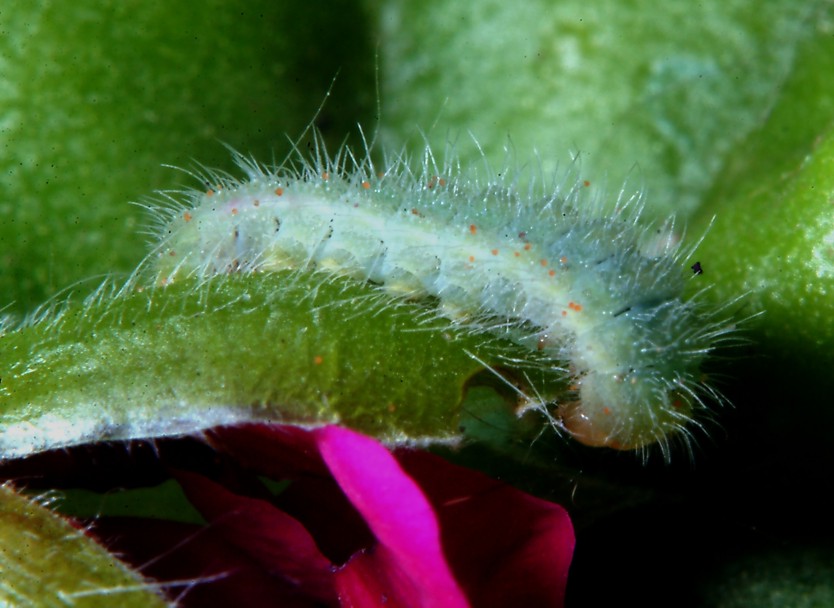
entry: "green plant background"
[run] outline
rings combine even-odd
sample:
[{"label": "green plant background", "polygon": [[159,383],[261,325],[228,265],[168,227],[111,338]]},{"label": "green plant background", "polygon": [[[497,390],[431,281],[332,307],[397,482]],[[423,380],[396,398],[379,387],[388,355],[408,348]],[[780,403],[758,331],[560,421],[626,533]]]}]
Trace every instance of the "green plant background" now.
[{"label": "green plant background", "polygon": [[[189,177],[162,165],[233,168],[223,142],[263,160],[281,159],[312,119],[333,147],[347,139],[361,146],[357,124],[390,148],[454,144],[466,162],[482,162],[475,139],[489,162],[541,163],[546,172],[569,163],[579,151],[582,172],[600,191],[617,192],[622,183],[645,190],[649,216],[678,215],[691,238],[707,234],[698,252],[717,305],[745,295],[734,308],[739,317],[763,313],[743,325],[747,345],[716,360],[713,372],[736,407],[723,410],[691,462],[684,453],[670,465],[636,463],[628,457],[561,447],[522,464],[505,454],[518,441],[469,424],[471,433],[493,444],[448,454],[567,504],[579,528],[579,542],[569,593],[575,604],[602,602],[599,576],[608,576],[616,597],[672,598],[683,592],[706,605],[826,605],[834,555],[826,492],[830,490],[834,327],[834,5],[830,0],[721,1],[652,3],[647,0],[555,1],[454,3],[449,0],[294,2],[85,2],[24,2],[0,10],[0,288],[5,314],[18,319],[57,294],[78,301],[97,287],[104,275],[126,276],[147,253],[144,210],[128,202],[141,201],[155,190],[191,185]],[[0,340],[3,373],[71,342],[42,328],[5,334]],[[188,301],[173,295],[148,320],[169,321]],[[45,374],[38,390],[61,396],[61,373]],[[78,313],[63,322],[65,337],[90,318]],[[224,330],[220,317],[206,321],[204,338]],[[779,555],[801,556],[802,569],[787,569]],[[95,337],[81,341],[91,361],[98,359]],[[0,376],[0,412],[13,402]],[[470,370],[461,368],[455,381],[461,386]],[[160,332],[157,344],[162,349],[170,336]]]}]

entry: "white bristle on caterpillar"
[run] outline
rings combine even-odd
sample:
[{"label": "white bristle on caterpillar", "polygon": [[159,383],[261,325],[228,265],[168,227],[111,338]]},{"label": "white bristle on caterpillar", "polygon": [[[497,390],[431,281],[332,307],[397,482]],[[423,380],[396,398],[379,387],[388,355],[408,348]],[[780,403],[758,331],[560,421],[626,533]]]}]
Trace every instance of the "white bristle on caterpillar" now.
[{"label": "white bristle on caterpillar", "polygon": [[683,296],[691,262],[668,230],[660,241],[649,244],[650,228],[640,225],[640,197],[621,194],[610,205],[583,194],[588,182],[565,189],[536,180],[522,190],[518,172],[470,174],[453,161],[440,164],[428,149],[417,166],[399,156],[379,172],[369,153],[357,159],[346,147],[331,158],[317,137],[313,159],[298,157],[274,169],[236,154],[246,180],[210,171],[198,176],[208,189],[167,197],[175,204],[155,208],[163,237],[149,261],[155,283],[163,286],[186,276],[209,277],[230,272],[266,272],[289,269],[340,275],[375,284],[393,298],[425,299],[439,314],[479,331],[494,331],[551,360],[553,371],[569,370],[571,389],[539,407],[583,444],[621,449],[638,449],[677,436],[688,437],[706,398],[721,400],[716,391],[703,381],[701,367],[706,355],[733,330],[722,314]]}]

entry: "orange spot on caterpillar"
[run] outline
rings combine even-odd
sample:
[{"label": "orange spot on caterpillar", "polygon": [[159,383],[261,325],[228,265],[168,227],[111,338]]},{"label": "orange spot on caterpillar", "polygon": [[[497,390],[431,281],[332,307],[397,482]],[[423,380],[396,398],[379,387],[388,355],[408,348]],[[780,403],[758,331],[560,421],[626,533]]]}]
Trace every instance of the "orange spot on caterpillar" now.
[{"label": "orange spot on caterpillar", "polygon": [[610,408],[606,406],[602,408],[602,413],[607,416],[610,416],[611,414],[612,413]]},{"label": "orange spot on caterpillar", "polygon": [[556,273],[555,270],[551,269],[548,273],[551,277],[555,276]]},{"label": "orange spot on caterpillar", "polygon": [[473,262],[475,261],[475,257],[470,255],[468,259],[469,259],[469,262]]},{"label": "orange spot on caterpillar", "polygon": [[440,177],[438,182],[441,187],[446,185],[446,180]]},{"label": "orange spot on caterpillar", "polygon": [[323,172],[321,176],[324,181],[327,181],[329,178],[330,177],[328,172],[326,171],[324,172]]},{"label": "orange spot on caterpillar", "polygon": [[583,307],[581,305],[572,301],[568,303],[568,308],[576,312],[580,312],[581,311]]},{"label": "orange spot on caterpillar", "polygon": [[371,186],[370,182],[366,181],[363,181],[361,185],[362,185],[363,189],[367,189],[366,190],[371,188]]},{"label": "orange spot on caterpillar", "polygon": [[183,215],[183,218],[185,222],[190,222],[193,218],[192,214],[186,211]]},{"label": "orange spot on caterpillar", "polygon": [[415,208],[412,208],[411,210],[411,214],[419,216],[421,215],[419,211]]},{"label": "orange spot on caterpillar", "polygon": [[323,357],[319,355],[318,355],[314,357],[313,361],[315,365],[321,365],[323,362]]},{"label": "orange spot on caterpillar", "polygon": [[521,253],[517,251],[515,251],[514,254],[515,257],[520,257],[521,255]]},{"label": "orange spot on caterpillar", "polygon": [[279,187],[274,191],[277,196],[282,196],[284,192],[283,188]]},{"label": "orange spot on caterpillar", "polygon": [[585,187],[589,187],[591,184],[592,183],[588,180],[584,180],[583,183],[583,184]]},{"label": "orange spot on caterpillar", "polygon": [[567,312],[566,310],[562,310],[561,313],[562,316],[565,317],[567,316]]},{"label": "orange spot on caterpillar", "polygon": [[231,214],[233,215],[237,215],[238,213],[238,209],[235,207],[234,206],[231,210]]},{"label": "orange spot on caterpillar", "polygon": [[472,235],[474,235],[477,233],[477,229],[476,225],[472,224],[469,226],[469,230]]},{"label": "orange spot on caterpillar", "polygon": [[568,259],[566,256],[561,256],[559,259],[560,263],[566,266]]},{"label": "orange spot on caterpillar", "polygon": [[499,252],[499,250],[498,249],[492,249],[491,251],[492,255],[497,256]]},{"label": "orange spot on caterpillar", "polygon": [[206,194],[207,197],[210,197],[214,195],[214,190],[210,189],[208,189],[205,194]]},{"label": "orange spot on caterpillar", "polygon": [[529,251],[531,248],[532,247],[530,243],[528,243],[524,245],[524,249],[525,251]]},{"label": "orange spot on caterpillar", "polygon": [[542,259],[541,258],[540,263],[543,267],[545,267],[549,264],[548,263],[546,259]]}]

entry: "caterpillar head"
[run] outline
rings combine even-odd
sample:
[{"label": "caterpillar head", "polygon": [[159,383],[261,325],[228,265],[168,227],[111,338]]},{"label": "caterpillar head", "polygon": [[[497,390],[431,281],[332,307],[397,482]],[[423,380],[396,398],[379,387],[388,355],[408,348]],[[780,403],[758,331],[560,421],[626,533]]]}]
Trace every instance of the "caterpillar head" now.
[{"label": "caterpillar head", "polygon": [[654,373],[639,373],[633,370],[619,373],[592,372],[584,376],[579,382],[578,398],[559,407],[560,415],[563,426],[580,443],[594,447],[606,447],[621,450],[635,450],[657,443],[662,444],[675,434],[680,433],[692,422],[695,407],[699,402],[684,385],[670,386]]}]

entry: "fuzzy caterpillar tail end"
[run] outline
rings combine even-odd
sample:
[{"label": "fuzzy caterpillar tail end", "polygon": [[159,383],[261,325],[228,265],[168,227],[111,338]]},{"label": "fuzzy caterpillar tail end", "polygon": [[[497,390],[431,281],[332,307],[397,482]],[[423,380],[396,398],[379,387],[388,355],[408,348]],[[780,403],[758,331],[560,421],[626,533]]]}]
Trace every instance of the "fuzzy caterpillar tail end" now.
[{"label": "fuzzy caterpillar tail end", "polygon": [[[627,300],[633,303],[614,313],[615,317],[596,327],[590,336],[581,336],[579,352],[592,361],[576,379],[576,398],[560,404],[557,415],[564,426],[577,441],[590,446],[627,450],[640,449],[658,443],[664,447],[670,438],[690,438],[694,430],[700,427],[709,403],[723,403],[723,396],[708,383],[701,368],[710,352],[735,333],[735,324],[725,318],[725,312],[700,304],[697,297],[690,300],[681,299],[682,284],[664,284],[665,295],[659,300],[651,300],[659,291],[645,290],[632,293]],[[654,260],[657,264],[673,267],[678,265],[679,256]],[[677,274],[661,271],[656,265],[654,270],[669,279]]]}]

